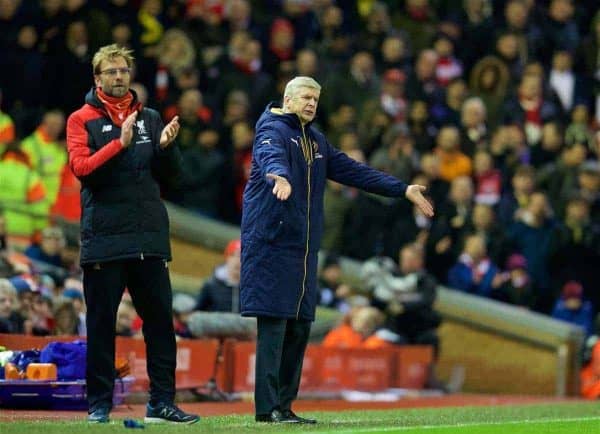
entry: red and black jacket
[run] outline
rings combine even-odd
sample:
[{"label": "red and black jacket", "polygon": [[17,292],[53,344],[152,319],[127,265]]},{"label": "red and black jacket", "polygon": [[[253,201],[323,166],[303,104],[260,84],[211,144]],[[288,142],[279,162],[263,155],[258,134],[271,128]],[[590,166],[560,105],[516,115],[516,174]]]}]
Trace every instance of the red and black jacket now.
[{"label": "red and black jacket", "polygon": [[134,92],[134,103],[139,111],[134,127],[132,142],[127,148],[123,148],[120,141],[121,128],[112,122],[93,88],[86,96],[84,105],[70,116],[67,122],[67,141],[70,167],[82,184],[81,195],[81,264],[85,264],[130,258],[159,257],[167,260],[171,259],[168,216],[160,197],[158,179],[174,179],[179,173],[181,165],[181,155],[173,143],[163,151],[159,145],[163,123],[158,112],[152,109],[141,107]]}]

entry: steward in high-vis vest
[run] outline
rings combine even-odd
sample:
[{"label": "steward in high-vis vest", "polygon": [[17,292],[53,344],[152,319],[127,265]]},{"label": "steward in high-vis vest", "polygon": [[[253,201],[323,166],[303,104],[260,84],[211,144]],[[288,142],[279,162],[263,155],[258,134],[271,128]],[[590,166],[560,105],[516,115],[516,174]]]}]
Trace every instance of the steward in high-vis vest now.
[{"label": "steward in high-vis vest", "polygon": [[65,123],[65,119],[63,113],[57,110],[53,110],[46,113],[43,118],[42,122],[34,132],[23,140],[21,144],[21,150],[28,156],[31,166],[37,173],[40,177],[46,190],[46,196],[44,200],[44,206],[40,206],[40,215],[35,218],[41,221],[37,224],[43,227],[47,226],[50,210],[56,201],[61,181],[61,174],[68,161],[67,151],[64,145],[58,140],[64,129]]},{"label": "steward in high-vis vest", "polygon": [[3,211],[6,222],[6,231],[9,236],[29,237],[42,228],[36,225],[36,220],[34,216],[39,214],[39,208],[43,203],[45,196],[45,188],[39,176],[30,166],[26,155],[18,149],[17,145],[11,144],[0,156],[0,202],[0,207]]},{"label": "steward in high-vis vest", "polygon": [[9,115],[0,111],[0,153],[2,152],[6,144],[12,142],[15,138],[15,129],[13,121]]}]

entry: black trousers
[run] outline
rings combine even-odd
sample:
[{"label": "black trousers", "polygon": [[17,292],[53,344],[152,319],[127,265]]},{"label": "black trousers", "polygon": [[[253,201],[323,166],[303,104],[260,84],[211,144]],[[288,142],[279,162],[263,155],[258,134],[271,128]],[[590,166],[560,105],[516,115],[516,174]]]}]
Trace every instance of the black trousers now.
[{"label": "black trousers", "polygon": [[297,398],[301,375],[304,355],[308,341],[311,325],[311,321],[281,319],[261,316],[257,318],[257,339],[255,373],[255,411],[257,415],[269,414],[273,409],[286,410],[291,409],[291,404]]},{"label": "black trousers", "polygon": [[150,401],[153,405],[159,402],[173,403],[175,391],[176,346],[172,314],[172,293],[167,265],[164,260],[157,258],[147,258],[143,260],[138,259],[122,260],[84,265],[84,291],[87,308],[87,366],[86,371],[88,404],[90,412],[101,406],[112,406],[112,402],[115,374],[115,330],[117,311],[125,287],[127,287],[135,307],[143,322],[143,333],[146,346],[147,370],[150,381]]}]

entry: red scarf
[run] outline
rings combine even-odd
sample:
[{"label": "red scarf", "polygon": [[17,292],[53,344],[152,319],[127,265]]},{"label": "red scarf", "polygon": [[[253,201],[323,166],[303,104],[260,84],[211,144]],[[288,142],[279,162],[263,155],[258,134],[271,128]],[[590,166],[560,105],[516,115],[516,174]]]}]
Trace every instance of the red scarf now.
[{"label": "red scarf", "polygon": [[101,102],[102,102],[104,107],[112,121],[116,126],[121,127],[122,124],[127,117],[136,110],[141,109],[141,103],[132,104],[134,101],[133,93],[129,92],[123,97],[113,97],[104,93],[101,88],[96,88],[96,94]]}]

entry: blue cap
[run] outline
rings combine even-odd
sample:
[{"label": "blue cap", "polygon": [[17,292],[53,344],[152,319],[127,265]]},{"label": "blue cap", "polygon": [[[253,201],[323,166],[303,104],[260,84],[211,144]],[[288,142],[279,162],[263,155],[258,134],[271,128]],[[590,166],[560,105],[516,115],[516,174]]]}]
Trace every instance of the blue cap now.
[{"label": "blue cap", "polygon": [[71,299],[83,299],[83,295],[81,291],[77,289],[73,288],[66,288],[62,293],[63,296],[68,298]]}]

